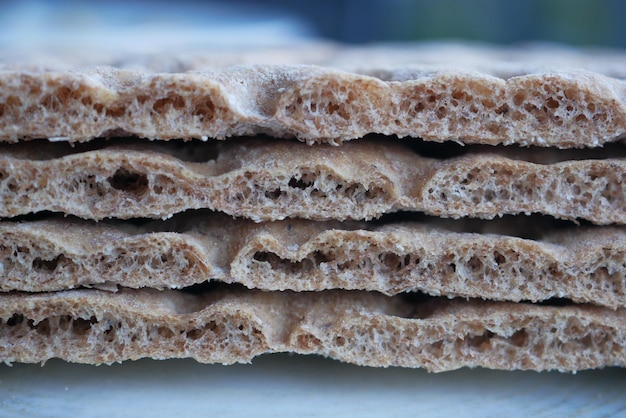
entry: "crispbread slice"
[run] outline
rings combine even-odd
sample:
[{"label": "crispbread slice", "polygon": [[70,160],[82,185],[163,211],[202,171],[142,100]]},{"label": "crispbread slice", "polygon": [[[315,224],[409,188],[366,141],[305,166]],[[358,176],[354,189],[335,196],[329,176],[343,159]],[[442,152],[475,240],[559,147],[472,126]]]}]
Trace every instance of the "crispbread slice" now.
[{"label": "crispbread slice", "polygon": [[[304,141],[337,143],[361,137],[369,133],[418,137],[434,141],[457,140],[465,143],[510,144],[568,147],[598,146],[624,137],[626,133],[625,81],[596,73],[578,69],[534,70],[523,66],[501,70],[497,60],[490,65],[498,70],[482,72],[473,70],[474,66],[413,65],[399,59],[400,65],[385,61],[378,69],[368,66],[367,53],[360,49],[365,74],[340,69],[342,65],[324,67],[308,65],[248,65],[220,68],[201,66],[202,71],[166,73],[117,68],[109,66],[54,70],[46,70],[5,64],[0,71],[0,139],[9,142],[33,138],[48,138],[84,141],[103,136],[115,136],[124,133],[155,139],[226,137],[264,133],[279,137],[296,137]],[[419,62],[419,54],[414,54],[411,62]],[[490,74],[506,74],[501,78]]]},{"label": "crispbread slice", "polygon": [[192,357],[201,362],[218,363],[248,362],[258,354],[274,352],[289,352],[325,355],[342,361],[371,366],[423,367],[435,372],[465,367],[574,371],[582,369],[626,365],[626,312],[584,305],[555,307],[520,304],[442,299],[438,298],[413,302],[366,292],[269,293],[235,290],[198,296],[184,295],[171,291],[124,291],[116,294],[93,290],[83,290],[44,294],[0,294],[0,359],[6,362],[39,362],[58,357],[68,361],[99,364],[147,357],[162,358]]},{"label": "crispbread slice", "polygon": [[[419,155],[410,149],[407,142],[376,139],[348,142],[341,147],[323,146],[310,147],[297,142],[273,140],[246,140],[167,147],[156,143],[112,146],[101,149],[71,148],[66,144],[27,143],[0,147],[0,216],[7,217],[42,211],[55,211],[91,219],[149,217],[165,218],[188,209],[207,208],[260,221],[297,217],[315,219],[369,219],[400,210],[419,211],[438,216],[457,218],[466,216],[492,218],[500,215],[537,212],[567,219],[582,218],[598,224],[626,223],[625,198],[626,160],[610,156],[624,156],[624,150],[617,147],[605,152],[594,152],[608,158],[546,162],[557,153],[541,149],[516,151],[480,148],[461,156],[440,160]],[[572,158],[585,158],[585,151],[573,150],[568,153]],[[526,155],[531,161],[519,160]],[[533,163],[532,159],[547,163]]]},{"label": "crispbread slice", "polygon": [[198,214],[163,224],[155,223],[133,228],[123,223],[104,225],[64,219],[18,223],[0,223],[0,264],[3,268],[0,290],[45,291],[61,290],[81,286],[178,288],[213,280],[242,284],[250,288],[273,290],[317,291],[327,289],[350,289],[376,291],[389,295],[418,290],[429,294],[515,301],[541,301],[553,298],[566,298],[576,302],[597,304],[613,308],[626,307],[626,268],[623,262],[626,250],[626,231],[622,228],[574,228],[544,232],[540,240],[525,239],[507,235],[462,232],[463,228],[450,222],[396,223],[379,226],[363,223],[318,222],[295,220],[261,224],[210,214]]}]

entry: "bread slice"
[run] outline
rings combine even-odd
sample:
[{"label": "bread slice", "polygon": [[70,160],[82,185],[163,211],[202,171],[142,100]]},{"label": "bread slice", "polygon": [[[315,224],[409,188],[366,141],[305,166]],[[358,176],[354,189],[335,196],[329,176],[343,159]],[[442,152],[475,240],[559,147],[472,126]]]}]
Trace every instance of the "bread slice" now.
[{"label": "bread slice", "polygon": [[[327,67],[308,65],[247,65],[228,67],[202,66],[203,71],[165,73],[146,69],[140,70],[109,66],[49,70],[6,63],[0,70],[0,140],[10,142],[34,138],[51,138],[57,140],[84,141],[103,136],[118,136],[123,133],[151,139],[198,138],[217,138],[264,133],[279,137],[296,137],[304,141],[336,143],[362,137],[369,133],[417,137],[439,142],[453,140],[465,143],[510,144],[567,147],[595,147],[626,136],[625,81],[589,71],[567,68],[534,71],[523,66],[505,69],[503,78],[482,71],[448,65],[410,65],[404,60],[385,62],[377,69],[370,66],[367,51],[360,50],[358,64],[368,68],[360,73],[356,70],[344,71],[329,62]],[[408,53],[413,63],[420,62],[419,53]],[[499,69],[506,59],[486,64]]]},{"label": "bread slice", "polygon": [[[487,218],[509,214],[537,212],[567,219],[585,219],[598,224],[626,223],[625,199],[626,159],[608,158],[537,163],[523,160],[524,154],[531,159],[545,160],[557,153],[546,150],[510,150],[480,148],[458,157],[439,160],[418,155],[403,142],[386,142],[380,138],[345,143],[343,147],[320,146],[310,147],[296,142],[265,139],[166,147],[155,144],[119,145],[93,149],[86,147],[74,148],[61,144],[30,143],[0,147],[0,217],[10,217],[40,211],[55,211],[90,219],[150,217],[165,218],[188,209],[207,208],[260,221],[297,217],[315,219],[369,219],[400,210],[424,212],[433,215],[457,218],[465,216]],[[624,156],[614,146],[611,151],[595,153],[609,157]],[[580,151],[567,153],[574,158],[584,158],[586,153]]]},{"label": "bread slice", "polygon": [[327,289],[350,289],[376,291],[389,295],[418,290],[429,294],[515,301],[542,301],[552,298],[564,298],[583,303],[591,303],[615,308],[626,307],[626,268],[623,262],[626,245],[626,230],[619,228],[545,230],[540,240],[524,239],[516,236],[452,231],[457,225],[440,221],[437,227],[430,222],[398,223],[376,226],[366,223],[310,222],[299,220],[260,224],[209,214],[198,214],[164,224],[156,223],[133,228],[123,223],[105,225],[61,219],[20,223],[0,222],[0,264],[4,272],[0,290],[45,291],[62,290],[80,286],[178,288],[215,280],[268,290],[317,291]]},{"label": "bread slice", "polygon": [[187,357],[209,363],[248,362],[257,355],[273,352],[289,352],[321,355],[356,364],[381,367],[391,366],[422,367],[432,371],[442,371],[465,367],[574,371],[590,368],[626,365],[626,312],[584,305],[555,307],[521,304],[439,299],[411,301],[363,292],[268,293],[236,290],[193,296],[170,291],[123,291],[116,294],[93,290],[83,290],[44,294],[0,294],[0,359],[6,362],[41,362],[57,357],[68,361],[99,364],[149,357],[157,359]]}]

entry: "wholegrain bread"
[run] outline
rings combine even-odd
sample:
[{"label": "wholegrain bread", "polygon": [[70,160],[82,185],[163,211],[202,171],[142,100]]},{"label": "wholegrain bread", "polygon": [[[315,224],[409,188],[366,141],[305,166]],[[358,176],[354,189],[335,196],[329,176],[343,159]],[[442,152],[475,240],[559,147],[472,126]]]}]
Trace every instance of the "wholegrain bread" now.
[{"label": "wholegrain bread", "polygon": [[623,310],[614,311],[585,305],[552,307],[523,304],[438,299],[411,301],[363,292],[268,293],[235,290],[192,296],[170,291],[125,291],[115,294],[93,290],[83,290],[44,294],[0,294],[0,359],[6,362],[42,362],[52,358],[84,363],[107,363],[149,357],[157,359],[191,357],[201,362],[222,363],[248,362],[257,355],[274,352],[317,354],[356,364],[381,367],[391,366],[422,367],[432,371],[442,371],[465,367],[573,371],[591,368],[626,365],[626,317]]},{"label": "wholegrain bread", "polygon": [[268,290],[318,291],[328,289],[343,289],[376,291],[389,295],[418,290],[433,295],[515,301],[543,301],[552,298],[565,298],[576,302],[603,305],[613,308],[626,307],[626,271],[623,260],[626,249],[626,231],[622,228],[569,228],[544,232],[540,239],[526,239],[508,235],[463,232],[451,222],[406,222],[375,226],[367,223],[311,222],[296,220],[259,224],[211,214],[200,214],[193,216],[179,217],[168,223],[156,223],[135,227],[122,223],[92,225],[86,222],[63,219],[17,223],[9,222],[0,223],[0,264],[3,270],[0,290],[43,291],[62,290],[80,286],[150,288],[180,288],[214,280]]},{"label": "wholegrain bread", "polygon": [[[625,137],[626,131],[625,85],[621,79],[586,70],[584,65],[539,70],[520,65],[511,69],[504,58],[490,61],[494,71],[477,71],[475,65],[451,68],[448,60],[441,64],[420,64],[419,53],[406,53],[412,61],[397,59],[402,53],[379,59],[380,52],[372,51],[372,61],[365,50],[359,49],[355,65],[320,59],[322,66],[289,64],[271,65],[211,66],[212,59],[193,58],[190,62],[203,64],[182,64],[175,68],[170,65],[136,69],[118,62],[118,66],[43,69],[6,63],[0,69],[0,141],[15,142],[22,139],[47,138],[84,141],[103,136],[118,136],[122,133],[155,139],[226,137],[264,133],[278,137],[296,137],[304,141],[337,143],[362,137],[369,133],[417,137],[435,141],[455,140],[467,143],[512,144],[566,147],[594,147]],[[615,61],[608,60],[608,68],[616,68]],[[297,59],[274,62],[311,62]],[[381,62],[380,67],[372,67],[371,62]],[[593,59],[583,56],[578,62]],[[164,73],[171,70],[184,72]]]},{"label": "wholegrain bread", "polygon": [[0,216],[9,217],[41,211],[54,211],[90,219],[152,217],[166,218],[189,209],[207,208],[258,221],[278,220],[293,217],[321,220],[372,219],[386,213],[400,211],[418,211],[437,216],[457,218],[466,216],[490,219],[504,214],[539,213],[567,219],[585,219],[597,224],[626,223],[625,198],[626,161],[622,149],[614,147],[605,152],[595,152],[607,158],[584,159],[587,154],[579,149],[568,153],[573,159],[549,162],[556,152],[541,149],[518,150],[478,148],[458,157],[442,159],[429,158],[414,152],[406,141],[387,142],[378,138],[347,143],[340,147],[319,145],[312,148],[296,142],[265,139],[165,146],[154,143],[127,145],[122,141],[105,148],[70,147],[66,144],[24,143],[0,147]]},{"label": "wholegrain bread", "polygon": [[[378,224],[325,220],[370,219],[395,211],[419,211],[442,217],[491,217],[533,212],[599,224],[625,223],[623,182],[626,166],[619,153],[600,151],[601,157],[551,157],[551,152],[478,148],[439,160],[416,152],[412,141],[392,138],[360,139],[370,133],[462,144],[512,145],[569,148],[597,147],[626,138],[626,74],[619,58],[608,53],[605,62],[580,53],[554,67],[531,55],[466,49],[434,53],[417,45],[415,49],[339,48],[325,46],[308,53],[207,56],[195,55],[130,59],[114,57],[108,62],[75,61],[26,65],[0,59],[0,142],[12,143],[41,138],[81,145],[69,151],[66,144],[3,144],[0,151],[0,218],[50,211],[92,219],[149,217],[166,218],[189,209],[205,208],[251,219],[234,219],[206,212],[155,223],[108,222],[97,224],[75,219],[0,223],[0,336],[0,361],[43,362],[51,358],[96,364],[148,357],[159,359],[189,357],[208,363],[248,362],[260,354],[279,352],[318,354],[361,365],[419,367],[437,371],[466,367],[574,371],[589,368],[626,365],[626,269],[624,265],[626,233],[622,227],[571,228],[543,231],[536,239],[464,231],[445,221]],[[92,138],[129,136],[159,140],[229,138],[233,141],[204,144],[144,143],[123,139],[110,146]],[[227,282],[220,290],[193,294],[161,289],[185,287],[210,281]],[[277,137],[249,140],[238,137],[260,134]],[[113,291],[86,289],[64,291],[76,287],[96,287]],[[455,65],[462,54],[465,66]]]}]

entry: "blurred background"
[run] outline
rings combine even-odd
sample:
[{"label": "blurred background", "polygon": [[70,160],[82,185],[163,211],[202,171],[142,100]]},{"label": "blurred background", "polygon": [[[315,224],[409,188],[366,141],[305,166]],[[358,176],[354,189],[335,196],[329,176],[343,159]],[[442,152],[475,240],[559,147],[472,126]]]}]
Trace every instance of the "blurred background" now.
[{"label": "blurred background", "polygon": [[81,1],[77,0],[43,1],[0,0],[0,46],[15,42],[43,44],[72,41],[91,44],[112,39],[138,44],[137,48],[144,48],[155,39],[171,38],[171,42],[183,40],[199,43],[230,44],[234,43],[257,44],[287,43],[294,40],[319,38],[348,43],[365,43],[385,41],[408,41],[442,39],[458,39],[506,44],[540,40],[584,46],[626,47],[626,1],[618,0],[330,0],[304,1],[293,0],[173,1]]},{"label": "blurred background", "polygon": [[[460,39],[504,43],[534,40],[544,40],[582,45],[626,46],[626,26],[623,21],[626,16],[626,1],[618,0],[373,0],[310,1],[269,0],[264,2],[267,6],[291,13],[310,24],[315,33],[325,38],[352,43],[436,39]],[[239,0],[239,4],[259,4],[252,0]]]}]

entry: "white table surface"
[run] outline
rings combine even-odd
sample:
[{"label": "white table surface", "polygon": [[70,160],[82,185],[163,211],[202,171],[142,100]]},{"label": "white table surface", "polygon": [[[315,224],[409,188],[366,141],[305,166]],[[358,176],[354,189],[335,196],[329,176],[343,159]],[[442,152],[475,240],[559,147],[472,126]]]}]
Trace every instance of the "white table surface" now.
[{"label": "white table surface", "polygon": [[550,417],[555,416],[626,416],[626,369],[609,369],[580,372],[576,374],[492,371],[480,369],[431,374],[422,370],[362,368],[312,356],[292,356],[284,354],[265,356],[255,359],[251,365],[201,365],[192,360],[140,361],[97,367],[64,363],[58,360],[50,361],[44,366],[16,364],[11,367],[0,365],[0,416],[64,417],[71,416],[112,417],[143,416],[159,417],[190,416],[252,416],[256,417],[295,416],[315,417],[372,416],[479,416],[483,417],[510,416]]}]

